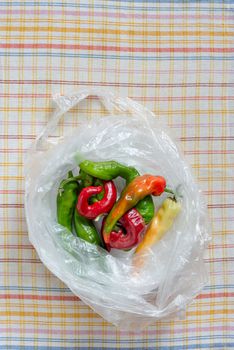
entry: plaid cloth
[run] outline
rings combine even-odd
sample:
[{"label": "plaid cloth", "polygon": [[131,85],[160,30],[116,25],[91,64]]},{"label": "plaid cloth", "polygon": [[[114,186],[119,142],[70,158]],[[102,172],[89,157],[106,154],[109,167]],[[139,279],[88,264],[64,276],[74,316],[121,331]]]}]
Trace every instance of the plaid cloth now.
[{"label": "plaid cloth", "polygon": [[[233,1],[183,0],[127,0],[116,1],[94,0],[2,1],[0,2],[1,24],[0,58],[1,70],[0,130],[1,135],[0,156],[1,168],[0,181],[0,221],[0,349],[41,349],[160,349],[234,349],[234,230],[233,222],[234,166],[233,79],[234,25]],[[51,95],[56,92],[65,93],[83,85],[90,86],[104,86],[122,95],[126,95],[144,104],[170,126],[181,141],[187,159],[193,167],[195,176],[205,194],[213,227],[213,239],[206,254],[206,262],[210,277],[209,283],[188,309],[184,320],[178,321],[158,322],[141,332],[118,331],[75,297],[62,282],[55,277],[43,266],[28,239],[23,203],[24,189],[23,160],[26,151],[35,137],[48,120],[52,110]],[[90,115],[104,112],[91,99],[79,106],[79,113]],[[77,125],[78,112],[75,108],[56,132],[62,135],[65,129]]]}]

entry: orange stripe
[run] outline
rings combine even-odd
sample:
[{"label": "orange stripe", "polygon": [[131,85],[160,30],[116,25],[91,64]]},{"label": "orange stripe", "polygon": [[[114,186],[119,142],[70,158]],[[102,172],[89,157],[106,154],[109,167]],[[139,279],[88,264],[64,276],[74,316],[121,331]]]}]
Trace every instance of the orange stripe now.
[{"label": "orange stripe", "polygon": [[50,295],[38,295],[26,294],[22,295],[18,294],[2,294],[1,296],[0,294],[0,299],[9,300],[13,299],[13,300],[17,299],[18,300],[40,300],[53,301],[51,300],[60,301],[79,301],[79,298],[74,295],[65,296],[57,295],[52,296]]},{"label": "orange stripe", "polygon": [[124,27],[134,27],[139,28],[139,26],[144,26],[144,28],[150,27],[154,27],[159,29],[164,28],[171,28],[175,27],[186,28],[212,28],[214,31],[214,25],[215,23],[215,28],[220,29],[229,28],[234,29],[233,23],[225,23],[225,27],[223,22],[217,22],[208,21],[204,23],[197,21],[193,23],[188,23],[181,21],[178,23],[171,21],[166,23],[164,20],[160,21],[155,21],[151,22],[145,21],[138,22],[130,20],[131,21],[120,21],[110,20],[106,19],[103,23],[103,20],[98,20],[97,17],[83,19],[78,16],[74,19],[66,18],[64,21],[63,19],[59,20],[53,17],[48,18],[43,18],[42,16],[36,17],[27,16],[26,18],[24,17],[17,18],[15,17],[8,17],[7,24],[6,26],[17,25],[22,27],[26,24],[32,23],[32,25],[37,24],[44,24],[48,26],[54,25],[61,25],[61,27],[64,22],[67,25],[74,25],[75,27],[79,27],[83,25],[86,27],[89,23],[90,24],[89,28],[94,29],[93,26],[96,25],[114,26],[119,27],[120,25]]},{"label": "orange stripe", "polygon": [[[3,311],[4,312],[0,312],[0,316],[10,317],[14,316],[15,317],[42,317],[53,318],[57,318],[59,317],[68,319],[73,318],[77,318],[81,317],[84,318],[88,318],[93,317],[93,314],[87,313],[72,312],[70,313],[53,312],[33,311],[18,311],[8,310],[7,312]],[[204,315],[208,316],[217,315],[234,315],[234,309],[218,309],[220,310],[210,309],[212,310],[191,311],[186,312],[187,316],[200,316]]]},{"label": "orange stripe", "polygon": [[201,316],[206,315],[204,316],[221,315],[234,315],[234,309],[220,309],[216,310],[214,309],[211,309],[207,310],[193,311],[189,311],[185,314],[188,316]]},{"label": "orange stripe", "polygon": [[83,318],[88,318],[93,317],[93,313],[91,316],[88,312],[83,313],[75,312],[66,313],[68,312],[53,312],[33,311],[18,311],[8,310],[7,312],[3,311],[4,312],[0,312],[0,316],[11,317],[39,317],[54,318],[58,318],[58,317],[63,319],[78,318],[82,317]]}]

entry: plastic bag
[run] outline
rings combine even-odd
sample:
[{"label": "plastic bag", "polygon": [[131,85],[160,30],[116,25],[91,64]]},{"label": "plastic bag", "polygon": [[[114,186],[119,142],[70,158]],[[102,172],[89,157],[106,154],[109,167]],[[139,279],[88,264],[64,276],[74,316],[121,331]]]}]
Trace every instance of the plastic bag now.
[{"label": "plastic bag", "polygon": [[[117,97],[106,91],[84,89],[72,95],[66,96],[54,96],[57,107],[48,124],[33,144],[28,153],[25,164],[26,185],[25,206],[30,240],[37,252],[42,262],[78,296],[105,319],[122,329],[140,329],[154,321],[183,315],[185,308],[202,289],[207,280],[206,271],[203,260],[203,254],[209,238],[206,206],[189,168],[175,143],[169,135],[168,131],[163,128],[154,114],[139,104],[128,98]],[[146,259],[147,263],[143,266],[139,273],[135,274],[132,264],[132,252],[118,252],[113,250],[110,254],[101,248],[86,242],[71,234],[56,221],[56,197],[59,184],[70,169],[77,169],[77,165],[84,159],[99,161],[106,160],[113,160],[136,167],[142,173],[160,174],[165,177],[170,187],[174,189],[179,186],[182,197],[182,210],[173,227],[147,254]],[[55,139],[49,137],[63,115],[89,95],[96,95],[108,111],[107,116],[99,116],[80,121],[79,126],[66,136]],[[155,198],[156,209],[165,197]]]}]

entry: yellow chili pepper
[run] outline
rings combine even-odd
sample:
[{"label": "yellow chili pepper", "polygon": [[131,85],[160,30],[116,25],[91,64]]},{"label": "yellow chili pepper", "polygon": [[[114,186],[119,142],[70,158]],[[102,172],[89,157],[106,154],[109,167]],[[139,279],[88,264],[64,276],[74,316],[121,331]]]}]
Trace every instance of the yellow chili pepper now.
[{"label": "yellow chili pepper", "polygon": [[135,253],[142,253],[146,249],[150,247],[160,240],[165,233],[171,228],[175,219],[179,213],[181,209],[181,204],[173,199],[171,198],[165,199],[160,208],[152,220],[145,234],[143,239],[136,249]]}]

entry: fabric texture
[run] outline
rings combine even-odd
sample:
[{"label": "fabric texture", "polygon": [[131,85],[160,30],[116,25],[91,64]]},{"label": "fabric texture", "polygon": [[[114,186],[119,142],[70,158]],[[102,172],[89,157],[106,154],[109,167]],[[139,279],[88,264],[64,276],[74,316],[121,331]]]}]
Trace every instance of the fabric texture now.
[{"label": "fabric texture", "polygon": [[[234,165],[233,80],[234,24],[233,1],[175,1],[133,0],[125,1],[85,0],[52,0],[48,1],[0,1],[1,24],[0,61],[1,70],[0,103],[0,132],[1,136],[0,155],[1,171],[0,200],[0,349],[44,349],[171,349],[234,349],[234,223],[233,208],[234,181],[233,171]],[[185,319],[158,322],[140,332],[119,331],[105,321],[71,293],[67,287],[47,270],[40,261],[28,238],[24,209],[24,185],[23,162],[25,153],[32,141],[49,119],[53,107],[51,96],[56,93],[66,93],[82,86],[100,86],[135,99],[154,111],[161,120],[170,127],[181,143],[187,160],[192,166],[196,178],[206,197],[212,226],[212,240],[205,257],[210,282],[187,310]],[[95,100],[90,99],[73,110],[56,131],[56,135],[61,135],[68,129],[77,125],[80,115],[91,115],[105,112]]]}]

